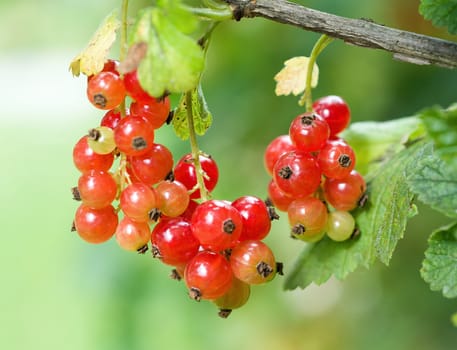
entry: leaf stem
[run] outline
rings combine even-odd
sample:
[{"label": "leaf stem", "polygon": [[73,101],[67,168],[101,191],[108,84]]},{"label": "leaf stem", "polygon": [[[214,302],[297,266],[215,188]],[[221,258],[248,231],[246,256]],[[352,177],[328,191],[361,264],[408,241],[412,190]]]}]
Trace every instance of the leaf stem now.
[{"label": "leaf stem", "polygon": [[121,19],[121,23],[122,23],[121,27],[120,40],[120,55],[119,57],[120,61],[123,61],[127,53],[127,39],[128,17],[128,8],[129,0],[122,0]]},{"label": "leaf stem", "polygon": [[215,9],[211,8],[200,8],[187,6],[183,6],[186,10],[203,19],[217,21],[231,20],[233,17],[232,11],[228,7]]},{"label": "leaf stem", "polygon": [[318,40],[315,44],[311,52],[310,57],[308,63],[306,80],[305,91],[303,95],[299,101],[299,105],[302,106],[306,103],[306,111],[308,112],[312,111],[312,75],[314,66],[318,56],[334,39],[324,34]]},{"label": "leaf stem", "polygon": [[209,194],[204,182],[204,172],[201,165],[199,158],[200,154],[200,150],[198,144],[196,135],[193,115],[192,104],[192,91],[185,92],[186,100],[186,105],[187,117],[189,132],[189,141],[190,139],[192,157],[194,165],[196,171],[197,185],[200,190],[201,197],[202,201],[207,201],[209,198]]}]

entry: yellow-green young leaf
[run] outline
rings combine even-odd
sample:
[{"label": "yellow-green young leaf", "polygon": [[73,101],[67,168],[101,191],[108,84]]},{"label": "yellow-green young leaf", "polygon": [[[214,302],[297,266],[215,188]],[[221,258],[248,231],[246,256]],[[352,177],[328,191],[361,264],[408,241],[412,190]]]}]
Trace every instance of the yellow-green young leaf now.
[{"label": "yellow-green young leaf", "polygon": [[140,13],[131,33],[130,44],[147,43],[146,55],[141,62],[138,68],[138,77],[141,85],[151,96],[158,97],[162,96],[166,93],[182,93],[192,90],[198,85],[204,66],[204,54],[202,49],[192,37],[186,35],[189,27],[181,25],[176,25],[180,18],[184,21],[193,18],[192,14],[182,9],[174,11],[173,6],[180,2],[163,0],[160,4],[171,6],[165,8],[161,7],[147,8]]},{"label": "yellow-green young leaf", "polygon": [[441,291],[445,297],[452,298],[457,297],[457,222],[445,227],[441,228],[432,234],[428,242],[429,246],[425,252],[425,258],[422,265],[421,274],[424,280],[429,283],[432,291]]},{"label": "yellow-green young leaf", "polygon": [[[298,57],[294,57],[284,62],[285,67],[279,72],[278,72],[274,78],[277,83],[276,86],[275,92],[277,96],[282,95],[288,95],[290,94],[297,95],[303,92],[306,86],[306,78],[308,70],[309,58],[304,56],[300,56]],[[314,63],[312,75],[311,87],[316,87],[318,82],[319,69],[316,63]]]},{"label": "yellow-green young leaf", "polygon": [[70,66],[70,70],[74,76],[78,76],[82,73],[88,76],[96,74],[102,70],[110,49],[116,39],[116,32],[121,24],[118,18],[118,11],[114,10],[110,15],[106,17],[92,37],[86,48],[71,61]]},{"label": "yellow-green young leaf", "polygon": [[409,189],[405,179],[409,172],[414,171],[415,164],[421,159],[431,153],[431,145],[418,142],[413,145],[400,151],[381,167],[376,170],[375,174],[370,174],[371,180],[368,184],[368,201],[365,207],[358,209],[353,213],[356,220],[356,225],[360,231],[360,235],[346,241],[338,242],[325,238],[310,247],[305,249],[286,278],[285,289],[303,288],[312,283],[321,284],[328,280],[333,274],[337,279],[342,279],[359,266],[369,267],[378,257],[383,263],[388,264],[397,243],[403,236],[407,220],[416,212],[416,208],[412,205],[413,194]]},{"label": "yellow-green young leaf", "polygon": [[[204,135],[212,123],[212,116],[208,109],[203,93],[201,89],[201,85],[197,85],[199,86],[191,92],[192,96],[192,112],[195,131],[198,135]],[[188,113],[187,98],[184,93],[174,114],[172,122],[176,135],[182,139],[185,140],[189,138]]]},{"label": "yellow-green young leaf", "polygon": [[455,313],[451,315],[451,321],[455,328],[456,326],[457,328],[457,312],[455,312]]}]

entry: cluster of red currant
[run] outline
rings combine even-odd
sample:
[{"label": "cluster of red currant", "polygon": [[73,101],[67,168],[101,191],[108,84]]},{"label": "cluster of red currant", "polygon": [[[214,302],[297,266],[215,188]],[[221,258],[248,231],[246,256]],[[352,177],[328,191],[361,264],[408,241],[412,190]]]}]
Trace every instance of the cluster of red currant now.
[{"label": "cluster of red currant", "polygon": [[[171,115],[169,98],[155,99],[146,93],[139,83],[136,70],[121,76],[117,69],[117,62],[111,60],[106,63],[102,72],[88,78],[87,95],[90,102],[98,109],[107,110],[99,126],[92,129],[78,141],[73,150],[73,160],[76,167],[81,173],[77,187],[73,187],[74,198],[82,202],[75,214],[73,228],[83,240],[92,243],[102,243],[114,236],[121,248],[131,251],[146,252],[150,243],[152,255],[168,265],[173,266],[174,277],[185,281],[190,296],[197,301],[202,299],[213,300],[220,310],[220,316],[227,317],[232,310],[245,304],[250,294],[250,285],[264,283],[272,280],[276,273],[281,273],[281,264],[276,262],[272,250],[262,241],[270,231],[272,219],[277,218],[273,208],[257,197],[243,196],[231,202],[216,199],[202,200],[201,189],[208,193],[215,188],[219,175],[216,163],[211,157],[200,153],[198,157],[203,175],[204,188],[198,184],[196,163],[191,153],[184,156],[174,165],[172,153],[166,146],[154,142],[154,131],[163,125]],[[126,96],[132,100],[128,109],[125,105]],[[115,159],[119,160],[117,166],[113,166]]]},{"label": "cluster of red currant", "polygon": [[299,115],[290,123],[289,134],[278,136],[267,146],[264,156],[265,167],[272,178],[268,187],[269,199],[277,209],[288,213],[292,237],[308,242],[317,242],[326,234],[335,241],[342,241],[351,237],[355,231],[355,221],[350,211],[360,205],[366,190],[366,184],[363,178],[354,168],[356,161],[354,151],[346,141],[337,135],[346,128],[350,121],[350,111],[345,101],[337,96],[326,96],[313,102],[313,111]]}]

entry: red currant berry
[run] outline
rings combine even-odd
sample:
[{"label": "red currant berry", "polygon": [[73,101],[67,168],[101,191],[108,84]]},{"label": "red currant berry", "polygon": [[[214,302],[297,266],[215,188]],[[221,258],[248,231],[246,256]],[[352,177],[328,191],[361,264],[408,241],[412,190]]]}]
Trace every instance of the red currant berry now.
[{"label": "red currant berry", "polygon": [[288,209],[288,219],[292,232],[292,236],[307,242],[315,242],[321,239],[325,233],[328,216],[328,210],[324,203],[319,199],[312,197],[306,197],[308,198],[297,199],[291,203]]},{"label": "red currant berry", "polygon": [[335,241],[343,241],[349,239],[352,235],[354,231],[355,227],[355,221],[353,217],[349,212],[345,211],[334,211],[329,214],[327,225],[327,233],[328,237]]},{"label": "red currant berry", "polygon": [[353,150],[345,141],[339,139],[328,141],[319,153],[318,158],[318,163],[321,170],[324,175],[329,178],[345,178],[353,169],[356,162],[355,154]]},{"label": "red currant berry", "polygon": [[238,240],[241,234],[243,221],[239,212],[227,202],[220,200],[209,200],[199,205],[195,210],[191,221],[192,231],[205,249],[209,249],[215,251],[221,251],[232,247]]},{"label": "red currant berry", "polygon": [[146,222],[141,222],[135,221],[130,218],[125,216],[119,223],[117,228],[115,234],[116,239],[120,247],[126,250],[131,251],[137,251],[143,254],[147,249],[147,244],[149,241],[151,236],[151,232],[149,226]]},{"label": "red currant berry", "polygon": [[78,207],[75,215],[74,224],[76,230],[79,235],[84,241],[95,244],[104,242],[110,239],[115,232],[118,222],[118,217],[112,205],[99,209],[93,209],[83,204]]},{"label": "red currant berry", "polygon": [[153,256],[160,259],[163,263],[174,266],[183,266],[189,262],[199,251],[199,242],[192,233],[190,223],[180,218],[172,218],[172,219],[161,221],[154,227],[151,237],[152,248],[151,248]]},{"label": "red currant berry", "polygon": [[161,213],[169,217],[175,217],[179,216],[185,212],[189,204],[190,199],[189,194],[186,187],[178,181],[161,181],[155,189],[157,194],[159,206],[158,207]]},{"label": "red currant berry", "polygon": [[143,182],[151,186],[165,179],[169,175],[173,168],[173,156],[168,148],[161,144],[153,144],[151,149],[142,155],[129,157],[129,166],[131,171],[139,181]]},{"label": "red currant berry", "polygon": [[90,147],[88,143],[88,136],[83,136],[76,144],[73,149],[73,161],[75,166],[80,172],[84,173],[92,170],[107,171],[111,168],[114,160],[114,156],[112,153],[106,154],[98,154],[93,151]]},{"label": "red currant berry", "polygon": [[313,103],[313,107],[314,111],[327,121],[330,128],[330,137],[333,137],[346,128],[349,124],[351,115],[350,110],[346,102],[342,98],[338,96],[331,95],[320,98]]},{"label": "red currant berry", "polygon": [[324,146],[330,135],[330,130],[326,121],[316,113],[305,113],[296,117],[292,122],[289,129],[289,134],[292,142],[298,150],[308,152],[319,151]]},{"label": "red currant berry", "polygon": [[257,197],[251,196],[243,196],[232,202],[232,207],[238,210],[241,215],[243,223],[243,229],[239,239],[240,241],[247,240],[261,240],[267,236],[271,227],[271,221],[268,209],[264,201]]},{"label": "red currant berry", "polygon": [[78,181],[78,188],[81,200],[85,205],[94,209],[98,209],[109,206],[113,202],[116,197],[117,191],[117,184],[110,173],[102,171],[92,170],[81,175]]},{"label": "red currant berry", "polygon": [[[191,154],[186,154],[179,160],[174,169],[174,175],[175,179],[185,185],[188,190],[194,190],[190,196],[193,199],[197,199],[201,196],[199,188],[195,191],[195,186],[197,185],[197,177],[193,159]],[[205,174],[204,181],[205,186],[208,191],[212,191],[215,187],[217,183],[219,174],[216,162],[211,157],[200,155],[199,158],[202,169]]]},{"label": "red currant berry", "polygon": [[232,284],[229,290],[222,296],[214,300],[215,305],[219,308],[219,316],[223,318],[227,318],[230,314],[232,310],[242,307],[248,301],[250,294],[250,285],[237,279],[238,278],[233,278]]},{"label": "red currant berry", "polygon": [[290,196],[297,198],[308,196],[312,194],[318,189],[321,179],[321,171],[318,166],[316,159],[310,154],[306,152],[292,151],[281,156],[275,165],[273,174],[273,178],[280,190]]},{"label": "red currant berry", "polygon": [[140,116],[144,118],[150,122],[154,129],[160,128],[166,121],[170,112],[170,101],[168,97],[159,100],[151,97],[151,100],[148,102],[133,102],[130,106],[130,110],[132,115]]},{"label": "red currant berry", "polygon": [[189,294],[192,299],[199,301],[202,299],[216,299],[224,295],[230,289],[233,278],[233,274],[229,263],[223,255],[214,252],[208,251],[201,251],[189,261],[185,269],[184,276],[185,282],[189,290]]},{"label": "red currant berry", "polygon": [[265,283],[273,279],[276,273],[276,263],[274,255],[270,248],[263,242],[256,240],[246,240],[248,241],[243,241],[233,248],[230,257],[230,262],[233,273],[235,277],[244,282],[250,284],[260,284]]},{"label": "red currant berry", "polygon": [[139,156],[145,154],[154,147],[154,128],[144,119],[139,117],[127,116],[120,121],[114,132],[114,137],[116,145],[121,153],[122,152],[129,156]]},{"label": "red currant berry", "polygon": [[109,110],[115,108],[121,104],[125,97],[126,93],[123,81],[122,80],[119,75],[111,72],[101,72],[92,77],[88,82],[87,89],[87,96],[90,102],[96,107],[100,109]]},{"label": "red currant berry", "polygon": [[[119,75],[118,69],[119,65],[119,61],[111,59],[108,59],[105,63],[101,72],[111,72],[115,74]],[[87,77],[87,81],[91,80],[95,75],[91,75]]]},{"label": "red currant berry", "polygon": [[286,212],[290,204],[294,199],[294,197],[288,195],[280,190],[275,181],[271,180],[268,186],[268,197],[275,208],[281,211]]},{"label": "red currant berry", "polygon": [[120,112],[116,109],[112,109],[107,112],[103,117],[100,123],[101,127],[102,126],[108,127],[114,130],[116,128],[120,121],[122,117]]},{"label": "red currant berry", "polygon": [[334,179],[330,178],[325,181],[323,186],[325,198],[331,206],[340,211],[349,211],[354,209],[358,206],[359,202],[366,190],[366,183],[362,176],[356,171],[352,170],[350,174],[344,178],[340,179]]},{"label": "red currant berry", "polygon": [[133,100],[147,103],[153,99],[141,86],[138,77],[137,71],[136,69],[130,72],[125,73],[123,78],[125,87],[127,93]]},{"label": "red currant berry", "polygon": [[150,214],[157,206],[158,201],[156,195],[155,190],[145,184],[137,182],[138,183],[132,183],[123,190],[120,196],[120,206],[125,215],[136,221],[147,222],[150,218]]},{"label": "red currant berry", "polygon": [[264,156],[264,164],[267,171],[269,175],[272,175],[274,166],[279,158],[284,154],[295,150],[295,147],[292,142],[289,135],[280,135],[270,142],[265,151]]}]

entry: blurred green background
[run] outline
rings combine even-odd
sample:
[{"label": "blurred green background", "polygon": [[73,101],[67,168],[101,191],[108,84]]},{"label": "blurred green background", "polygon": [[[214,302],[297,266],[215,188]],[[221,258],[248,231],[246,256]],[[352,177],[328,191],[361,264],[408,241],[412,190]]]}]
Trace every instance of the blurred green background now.
[{"label": "blurred green background", "polygon": [[[75,185],[79,174],[73,167],[71,155],[74,143],[92,126],[97,125],[103,113],[94,109],[85,98],[85,78],[74,79],[68,71],[68,63],[84,46],[100,22],[120,1],[51,1],[1,0],[0,5],[0,66],[2,121],[0,132],[1,172],[0,176],[1,228],[0,349],[70,350],[165,349],[294,349],[456,349],[457,329],[452,327],[449,317],[457,308],[457,303],[431,291],[418,274],[428,234],[447,220],[421,205],[419,215],[410,221],[405,239],[401,240],[389,267],[378,264],[368,271],[361,268],[344,281],[331,280],[323,286],[288,292],[283,292],[281,277],[270,284],[253,288],[250,302],[225,320],[217,318],[216,308],[209,302],[196,303],[187,297],[184,285],[168,278],[169,269],[147,255],[141,256],[120,250],[114,240],[96,247],[83,242],[69,230],[77,203],[71,200],[70,188]],[[204,86],[209,106],[216,119],[206,137],[200,139],[200,146],[218,161],[222,177],[213,196],[231,200],[246,193],[265,197],[268,179],[262,164],[263,149],[275,136],[287,132],[289,121],[301,111],[295,97],[275,97],[273,77],[286,59],[298,55],[308,55],[318,35],[260,19],[223,23],[216,31],[210,48]],[[353,47],[336,41],[319,58],[320,82],[313,96],[336,94],[343,96],[351,107],[354,121],[391,119],[413,114],[424,107],[437,104],[445,106],[457,101],[457,72],[441,68],[415,66],[392,60],[388,53]],[[386,25],[457,40],[441,30],[434,29],[417,15],[418,0],[357,1],[309,0],[296,2],[321,10],[353,18],[368,17]],[[287,271],[304,245],[288,238],[288,229],[284,218],[274,224],[268,240]],[[177,140],[167,128],[158,132],[157,139],[173,150],[176,160],[189,149],[187,143]],[[131,15],[147,2],[132,1]]]}]

